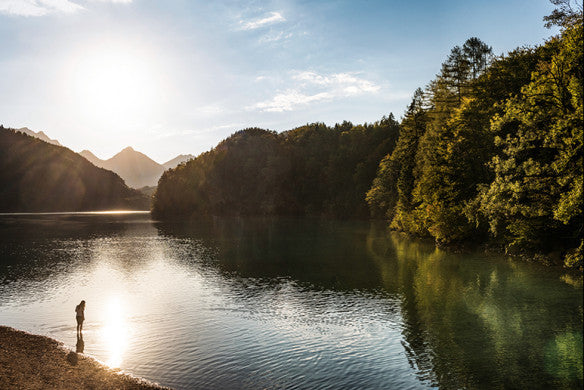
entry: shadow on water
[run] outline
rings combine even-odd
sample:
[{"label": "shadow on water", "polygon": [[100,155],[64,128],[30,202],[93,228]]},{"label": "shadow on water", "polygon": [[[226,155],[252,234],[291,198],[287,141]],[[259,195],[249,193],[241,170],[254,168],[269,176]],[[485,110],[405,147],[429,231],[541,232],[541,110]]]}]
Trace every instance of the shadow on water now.
[{"label": "shadow on water", "polygon": [[83,338],[83,334],[78,332],[77,335],[77,339],[76,348],[75,352],[71,351],[67,354],[66,359],[69,364],[74,366],[78,364],[78,360],[79,360],[78,354],[84,352],[84,346],[85,346]]},{"label": "shadow on water", "polygon": [[316,289],[350,290],[355,289],[375,289],[383,286],[375,264],[366,253],[366,240],[369,224],[362,222],[347,222],[329,221],[316,219],[236,218],[213,218],[189,224],[171,223],[156,223],[160,235],[197,241],[202,248],[208,252],[208,256],[192,256],[199,258],[206,258],[226,273],[235,273],[239,276],[270,279],[289,278]]},{"label": "shadow on water", "polygon": [[83,338],[83,333],[81,332],[77,334],[76,351],[76,353],[82,353],[84,352],[85,344]]}]

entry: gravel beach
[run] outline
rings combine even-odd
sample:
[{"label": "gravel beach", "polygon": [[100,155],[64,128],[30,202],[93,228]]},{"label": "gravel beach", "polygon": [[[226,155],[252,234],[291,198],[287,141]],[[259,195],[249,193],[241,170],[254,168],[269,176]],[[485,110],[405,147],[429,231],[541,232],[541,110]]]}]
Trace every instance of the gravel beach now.
[{"label": "gravel beach", "polygon": [[62,343],[47,337],[31,334],[8,327],[0,326],[0,389],[169,389],[144,380],[114,371],[89,356],[67,349]]}]

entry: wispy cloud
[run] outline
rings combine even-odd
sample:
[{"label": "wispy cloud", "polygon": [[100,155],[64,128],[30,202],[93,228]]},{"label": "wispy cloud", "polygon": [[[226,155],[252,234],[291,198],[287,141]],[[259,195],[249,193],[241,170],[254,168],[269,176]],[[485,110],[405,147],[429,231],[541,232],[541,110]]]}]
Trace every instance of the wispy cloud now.
[{"label": "wispy cloud", "polygon": [[[73,13],[84,9],[84,7],[76,2],[68,0],[0,0],[0,14],[6,14],[14,16],[40,16],[58,13]],[[133,0],[91,0],[94,1],[120,3],[129,3]]]},{"label": "wispy cloud", "polygon": [[261,37],[259,40],[260,43],[272,43],[289,39],[293,36],[293,33],[289,33],[285,34],[285,33],[281,31],[276,33],[271,34],[267,34]]},{"label": "wispy cloud", "polygon": [[356,76],[354,73],[339,73],[328,75],[323,75],[310,71],[294,72],[291,78],[297,84],[295,88],[291,88],[276,94],[272,99],[256,103],[248,108],[248,110],[258,110],[268,112],[277,112],[290,111],[309,104],[324,101],[329,101],[341,98],[379,92],[380,87],[372,82]]},{"label": "wispy cloud", "polygon": [[306,71],[298,73],[293,76],[294,79],[307,82],[309,84],[332,87],[336,89],[338,93],[347,96],[365,93],[372,93],[377,92],[380,88],[379,86],[367,80],[355,76],[355,74],[349,73],[339,73],[328,76],[324,75],[320,75],[314,72]]},{"label": "wispy cloud", "polygon": [[206,105],[198,107],[193,111],[200,115],[207,115],[211,116],[223,113],[226,111],[224,108],[218,105],[214,104],[208,104],[210,105]]},{"label": "wispy cloud", "polygon": [[283,15],[279,12],[270,12],[261,18],[250,21],[240,21],[242,30],[253,30],[277,23],[285,22],[286,20]]}]

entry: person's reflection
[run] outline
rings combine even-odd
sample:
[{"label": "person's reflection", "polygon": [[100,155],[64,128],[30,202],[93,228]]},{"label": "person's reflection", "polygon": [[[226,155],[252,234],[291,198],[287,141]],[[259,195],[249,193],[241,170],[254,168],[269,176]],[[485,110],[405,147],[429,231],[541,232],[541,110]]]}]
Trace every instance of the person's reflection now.
[{"label": "person's reflection", "polygon": [[82,333],[78,333],[77,336],[76,353],[83,353],[84,351],[84,344],[83,335]]}]

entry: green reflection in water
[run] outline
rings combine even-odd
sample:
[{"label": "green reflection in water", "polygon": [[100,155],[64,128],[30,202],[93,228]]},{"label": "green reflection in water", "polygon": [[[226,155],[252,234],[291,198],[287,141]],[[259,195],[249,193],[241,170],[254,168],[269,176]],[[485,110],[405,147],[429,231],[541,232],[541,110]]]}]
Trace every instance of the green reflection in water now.
[{"label": "green reflection in water", "polygon": [[557,335],[554,340],[549,343],[546,350],[545,359],[547,372],[562,380],[564,382],[582,380],[583,376],[583,337],[581,332],[567,332]]},{"label": "green reflection in water", "polygon": [[378,266],[385,286],[402,294],[402,314],[407,325],[404,331],[407,352],[411,362],[422,372],[432,371],[429,375],[434,384],[446,388],[582,388],[582,295],[581,284],[565,282],[575,280],[558,271],[485,254],[449,254],[429,244],[414,241],[373,226],[368,237],[368,249]]}]

